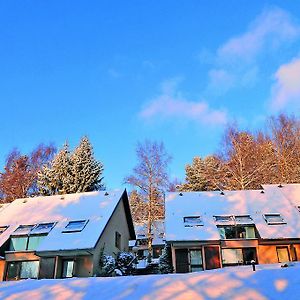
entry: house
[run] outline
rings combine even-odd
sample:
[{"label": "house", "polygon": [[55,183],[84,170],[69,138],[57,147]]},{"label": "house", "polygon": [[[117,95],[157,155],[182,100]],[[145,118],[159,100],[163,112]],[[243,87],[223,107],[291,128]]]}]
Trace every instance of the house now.
[{"label": "house", "polygon": [[166,211],[165,228],[166,241],[171,247],[173,265],[177,273],[191,272],[228,266],[249,264],[253,262],[263,264],[293,261],[300,260],[300,184],[290,184],[288,185],[265,185],[263,190],[225,191],[195,192],[169,193],[166,196],[165,207]]},{"label": "house", "polygon": [[96,275],[99,271],[100,252],[104,249],[104,254],[116,256],[119,251],[128,251],[128,241],[135,238],[134,230],[126,190],[108,192],[104,191],[21,199],[15,200],[0,211],[0,280],[15,280],[29,278],[47,278],[86,277]]}]

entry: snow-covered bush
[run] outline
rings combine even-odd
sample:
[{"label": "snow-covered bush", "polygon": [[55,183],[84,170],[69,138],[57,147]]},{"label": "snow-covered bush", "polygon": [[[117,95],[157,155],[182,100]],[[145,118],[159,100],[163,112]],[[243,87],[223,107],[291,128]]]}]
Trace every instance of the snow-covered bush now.
[{"label": "snow-covered bush", "polygon": [[120,252],[117,257],[116,262],[116,268],[118,268],[124,274],[122,275],[127,275],[131,274],[132,271],[135,258],[135,257],[132,253],[126,252]]},{"label": "snow-covered bush", "polygon": [[112,276],[114,272],[116,264],[116,262],[114,258],[112,256],[104,254],[104,247],[102,247],[100,251],[99,268],[99,272],[97,272],[97,276],[103,276],[107,277],[108,276]]},{"label": "snow-covered bush", "polygon": [[171,250],[170,246],[166,245],[162,251],[162,253],[160,257],[159,258],[159,270],[161,274],[163,274],[172,273],[173,271],[172,258],[171,254]]}]

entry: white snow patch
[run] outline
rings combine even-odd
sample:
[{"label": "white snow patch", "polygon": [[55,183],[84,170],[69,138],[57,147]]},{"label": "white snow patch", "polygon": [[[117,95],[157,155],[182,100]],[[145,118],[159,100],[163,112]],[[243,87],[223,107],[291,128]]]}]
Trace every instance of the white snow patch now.
[{"label": "white snow patch", "polygon": [[103,299],[110,300],[133,299],[142,299],[147,300],[158,299],[163,300],[174,299],[178,300],[231,299],[257,299],[262,300],[269,299],[278,300],[285,299],[294,300],[299,299],[300,291],[300,264],[297,263],[290,267],[281,268],[279,264],[273,265],[261,265],[257,266],[257,271],[253,272],[251,266],[233,267],[201,272],[185,274],[151,275],[108,278],[81,278],[46,280],[26,280],[15,282],[4,282],[0,283],[0,298],[4,300],[13,299],[32,300],[32,299],[55,300],[67,299],[78,300]]}]

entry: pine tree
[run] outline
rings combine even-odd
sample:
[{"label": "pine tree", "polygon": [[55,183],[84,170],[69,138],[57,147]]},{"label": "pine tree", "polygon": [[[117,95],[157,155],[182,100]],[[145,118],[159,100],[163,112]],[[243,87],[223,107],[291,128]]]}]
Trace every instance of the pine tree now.
[{"label": "pine tree", "polygon": [[94,158],[93,149],[92,145],[87,137],[83,137],[81,140],[79,145],[71,156],[73,181],[71,185],[71,189],[73,193],[79,192],[94,191],[103,188],[103,184],[101,184],[103,177],[100,177],[103,171],[103,167],[102,163],[98,161]]},{"label": "pine tree", "polygon": [[103,171],[103,165],[94,158],[93,153],[93,149],[87,137],[84,137],[76,149],[71,154],[67,142],[54,158],[50,165],[46,165],[39,174],[38,179],[38,184],[41,194],[46,195],[63,194],[93,191],[103,188],[101,182],[103,178],[101,175]]},{"label": "pine tree", "polygon": [[162,251],[162,253],[160,257],[159,258],[159,270],[161,274],[163,274],[172,273],[173,271],[172,259],[171,254],[171,250],[170,246],[166,245]]}]

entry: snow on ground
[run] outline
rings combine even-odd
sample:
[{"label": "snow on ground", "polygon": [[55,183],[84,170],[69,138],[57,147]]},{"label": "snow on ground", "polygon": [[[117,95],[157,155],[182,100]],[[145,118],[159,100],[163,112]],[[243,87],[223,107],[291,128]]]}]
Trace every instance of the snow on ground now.
[{"label": "snow on ground", "polygon": [[108,278],[80,278],[48,280],[27,280],[15,282],[4,282],[0,283],[0,299],[13,300],[26,300],[53,299],[60,300],[103,299],[107,300],[111,299],[118,300],[124,299],[163,300],[187,300],[222,299],[243,300],[286,299],[293,300],[300,299],[300,263],[298,263],[286,268],[281,268],[280,265],[264,265],[257,266],[257,271],[253,272],[251,266],[234,267],[202,272],[185,274],[151,275]]}]

